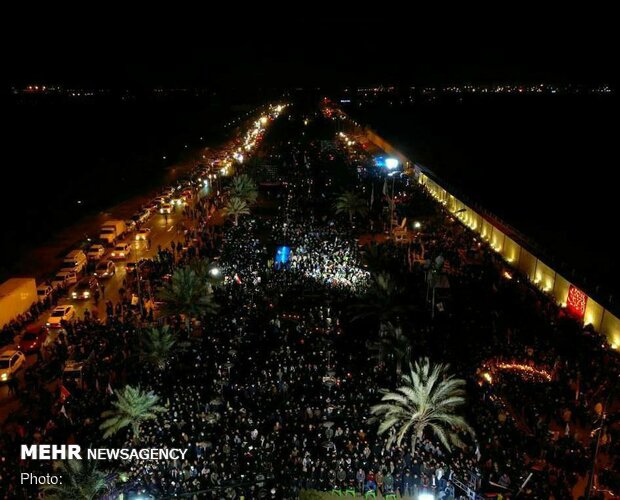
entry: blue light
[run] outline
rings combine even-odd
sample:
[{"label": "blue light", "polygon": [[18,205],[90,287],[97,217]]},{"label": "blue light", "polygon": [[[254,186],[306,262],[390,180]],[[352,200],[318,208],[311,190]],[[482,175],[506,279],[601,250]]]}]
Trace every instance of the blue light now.
[{"label": "blue light", "polygon": [[290,255],[290,247],[286,246],[278,246],[276,252],[276,256],[275,261],[276,265],[284,265],[288,262]]},{"label": "blue light", "polygon": [[381,156],[377,156],[374,160],[375,166],[381,168],[386,166],[386,162],[385,157]]}]

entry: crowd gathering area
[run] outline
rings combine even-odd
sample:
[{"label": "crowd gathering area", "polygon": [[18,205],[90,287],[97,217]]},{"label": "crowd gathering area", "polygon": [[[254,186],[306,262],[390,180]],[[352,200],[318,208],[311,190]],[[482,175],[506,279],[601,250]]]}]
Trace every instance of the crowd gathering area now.
[{"label": "crowd gathering area", "polygon": [[[318,109],[290,106],[268,129],[254,157],[236,165],[235,172],[222,180],[221,194],[196,195],[186,213],[186,229],[172,248],[163,248],[141,271],[151,293],[149,315],[127,301],[111,304],[99,318],[86,317],[64,325],[40,370],[31,373],[20,391],[20,410],[6,418],[0,436],[0,496],[4,498],[178,498],[325,498],[335,496],[426,499],[491,498],[568,499],[587,482],[597,441],[600,450],[593,498],[613,488],[617,437],[613,412],[619,359],[604,339],[572,317],[515,271],[439,204],[411,176],[399,171],[390,177],[373,163],[371,153],[354,140],[343,141],[339,121]],[[18,459],[21,443],[78,443],[84,448],[187,448],[184,460],[81,461],[57,463]],[[54,470],[66,477],[61,488],[20,485],[20,472],[47,473]],[[59,377],[67,361],[83,363],[81,376],[46,390],[49,381]],[[395,226],[409,234],[399,242],[392,237]],[[609,414],[603,429],[597,429],[604,410]],[[129,280],[127,297],[138,283]]]}]

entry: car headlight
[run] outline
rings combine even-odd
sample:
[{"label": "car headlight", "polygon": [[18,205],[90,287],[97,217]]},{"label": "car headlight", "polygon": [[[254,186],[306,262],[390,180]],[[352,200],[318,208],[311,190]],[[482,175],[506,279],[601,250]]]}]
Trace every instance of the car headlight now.
[{"label": "car headlight", "polygon": [[8,376],[6,373],[2,373],[1,378],[3,380],[7,380]]},{"label": "car headlight", "polygon": [[72,293],[73,298],[77,298],[77,293],[75,292]]},{"label": "car headlight", "polygon": [[90,292],[86,291],[85,293],[84,291],[84,296],[87,297],[91,296],[90,295]]}]

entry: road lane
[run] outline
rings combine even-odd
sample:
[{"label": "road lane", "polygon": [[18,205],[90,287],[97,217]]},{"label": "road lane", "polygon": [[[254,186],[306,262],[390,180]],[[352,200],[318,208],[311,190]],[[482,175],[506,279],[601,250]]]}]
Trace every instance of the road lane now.
[{"label": "road lane", "polygon": [[[99,281],[105,285],[105,297],[101,297],[97,306],[93,297],[86,300],[77,300],[70,297],[73,287],[69,289],[68,294],[58,301],[58,305],[70,304],[75,307],[77,316],[80,319],[84,317],[84,312],[88,309],[91,313],[96,310],[100,319],[105,321],[105,302],[110,299],[115,305],[119,300],[120,296],[119,291],[123,286],[123,282],[126,276],[126,266],[128,262],[136,262],[143,258],[154,258],[157,254],[158,248],[169,248],[172,241],[182,240],[184,236],[181,227],[191,227],[191,221],[182,215],[182,208],[176,206],[174,212],[169,214],[167,220],[164,215],[157,213],[151,216],[142,226],[151,229],[150,236],[150,248],[145,240],[135,241],[135,231],[126,236],[122,241],[131,243],[131,254],[129,259],[115,260],[116,268],[116,274],[110,278]],[[0,384],[0,405],[3,409],[0,413],[4,416],[10,412],[13,404],[18,404],[18,400],[13,396],[9,394],[8,384]],[[24,368],[19,371],[17,376],[21,386],[24,386],[24,374],[26,370],[37,362],[37,353],[27,354]],[[39,315],[33,325],[44,326],[52,308]],[[1,350],[10,349],[17,349],[20,336],[17,336],[12,344],[6,346]],[[101,260],[110,260],[112,248],[108,248]],[[53,341],[57,335],[57,331],[51,331],[49,340]]]}]

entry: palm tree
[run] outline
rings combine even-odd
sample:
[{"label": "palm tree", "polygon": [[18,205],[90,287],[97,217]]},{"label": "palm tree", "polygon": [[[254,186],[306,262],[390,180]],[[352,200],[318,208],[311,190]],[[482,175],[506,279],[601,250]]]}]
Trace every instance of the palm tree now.
[{"label": "palm tree", "polygon": [[190,332],[190,323],[192,317],[198,317],[204,314],[213,313],[217,312],[217,305],[213,300],[213,295],[211,287],[206,279],[189,266],[175,269],[169,282],[165,284],[159,293],[159,297],[164,303],[162,310],[162,316],[172,316],[181,315],[185,316],[186,330]]},{"label": "palm tree", "polygon": [[378,435],[391,431],[385,447],[390,448],[395,442],[398,447],[407,435],[411,433],[411,450],[414,455],[417,440],[422,438],[424,431],[429,427],[444,446],[450,451],[452,445],[463,446],[457,432],[465,431],[473,435],[474,433],[463,417],[454,413],[457,408],[465,404],[465,381],[447,374],[448,365],[440,364],[431,365],[429,358],[423,358],[410,367],[410,373],[402,375],[403,385],[392,392],[386,389],[381,390],[383,396],[380,403],[371,407],[372,421],[380,421]]},{"label": "palm tree", "polygon": [[402,319],[408,315],[413,309],[409,299],[397,285],[390,274],[384,272],[372,275],[372,282],[368,291],[361,299],[359,303],[351,305],[352,321],[367,320],[375,320],[378,324],[380,330],[384,328],[387,323],[391,323],[397,327],[400,326]]},{"label": "palm tree", "polygon": [[166,362],[177,342],[168,325],[158,328],[151,328],[141,337],[140,354],[140,360],[156,367],[161,370],[165,369]]},{"label": "palm tree", "polygon": [[385,269],[389,262],[390,257],[387,246],[375,243],[372,243],[365,248],[362,252],[363,261],[367,269],[372,272],[377,272],[382,269]]},{"label": "palm tree", "polygon": [[147,392],[143,391],[138,387],[137,388],[127,385],[120,391],[114,391],[117,398],[112,404],[115,409],[104,411],[101,416],[106,419],[100,426],[100,430],[104,430],[103,438],[106,438],[116,433],[125,427],[130,426],[134,439],[138,441],[140,432],[140,427],[143,422],[156,419],[158,413],[162,413],[168,410],[164,407],[158,405],[159,397],[151,391]]},{"label": "palm tree", "polygon": [[394,327],[391,323],[387,323],[387,333],[381,336],[370,344],[370,350],[373,351],[373,356],[377,361],[382,362],[387,358],[393,357],[396,363],[396,374],[400,375],[402,368],[402,360],[410,358],[412,346],[408,338],[404,335],[400,326]]},{"label": "palm tree", "polygon": [[258,196],[258,190],[254,181],[246,174],[242,174],[233,178],[229,193],[230,197],[236,197],[244,201],[249,205],[251,205],[255,203]]},{"label": "palm tree", "polygon": [[195,271],[199,278],[205,281],[210,287],[214,287],[220,285],[222,281],[221,271],[215,262],[210,261],[209,258],[201,257],[193,260],[190,264],[191,269]]},{"label": "palm tree", "polygon": [[368,212],[368,207],[366,201],[357,193],[353,191],[346,191],[339,195],[336,200],[334,206],[337,214],[348,213],[350,223],[353,224],[353,217],[356,215],[365,216]]},{"label": "palm tree", "polygon": [[62,482],[57,484],[45,483],[42,487],[46,499],[57,500],[75,499],[76,500],[93,500],[99,497],[109,489],[111,482],[110,476],[97,468],[97,461],[85,460],[70,460],[55,462],[55,467],[59,472],[62,477]]},{"label": "palm tree", "polygon": [[231,197],[228,201],[223,210],[224,214],[228,217],[233,217],[235,226],[237,227],[238,223],[239,216],[244,215],[249,215],[250,213],[248,203],[244,200],[238,197]]}]

